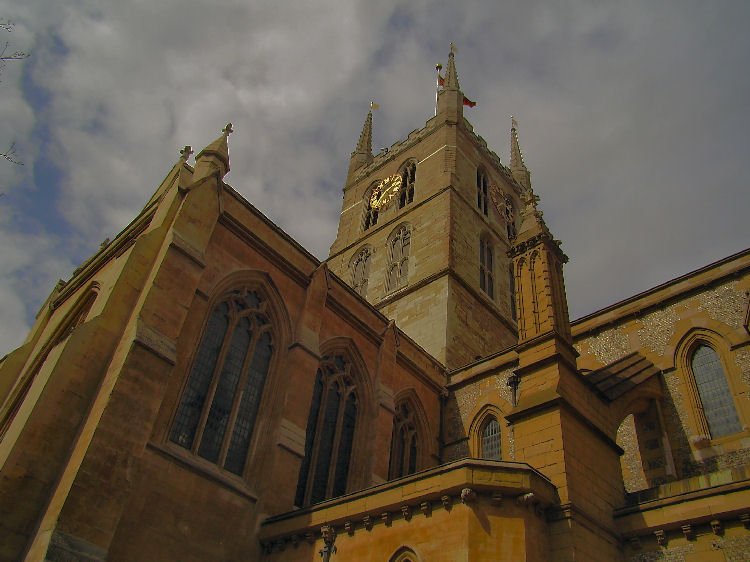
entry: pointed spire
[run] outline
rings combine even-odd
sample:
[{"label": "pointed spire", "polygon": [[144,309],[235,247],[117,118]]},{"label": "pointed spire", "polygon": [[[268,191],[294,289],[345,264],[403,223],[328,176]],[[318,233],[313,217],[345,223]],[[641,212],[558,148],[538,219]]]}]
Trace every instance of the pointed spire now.
[{"label": "pointed spire", "polygon": [[202,150],[196,157],[196,164],[194,177],[194,181],[211,174],[214,170],[218,170],[220,178],[223,178],[230,169],[229,162],[228,145],[227,141],[229,134],[233,133],[232,124],[228,123],[222,131],[222,135]]},{"label": "pointed spire", "polygon": [[460,90],[458,75],[455,64],[454,48],[451,42],[451,51],[449,55],[448,63],[446,69],[445,81],[444,88],[447,90]]},{"label": "pointed spire", "polygon": [[[374,158],[372,152],[372,110],[370,110],[367,116],[355,151],[351,153],[349,170],[347,177],[347,186],[353,179],[356,171],[372,162]],[[377,105],[371,102],[371,108],[377,108]]]},{"label": "pointed spire", "polygon": [[372,158],[372,111],[369,111],[362,130],[357,146],[354,153],[360,153],[368,155]]},{"label": "pointed spire", "polygon": [[516,120],[511,116],[512,127],[511,128],[511,143],[510,168],[513,176],[519,184],[528,190],[532,189],[531,188],[530,173],[525,164],[522,155],[519,144],[518,136],[516,128],[518,124]]}]

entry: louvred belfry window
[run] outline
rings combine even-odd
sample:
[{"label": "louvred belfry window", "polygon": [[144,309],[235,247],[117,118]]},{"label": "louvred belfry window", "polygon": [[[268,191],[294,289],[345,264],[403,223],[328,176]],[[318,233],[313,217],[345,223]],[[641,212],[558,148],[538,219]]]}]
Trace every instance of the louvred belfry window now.
[{"label": "louvred belfry window", "polygon": [[235,474],[242,475],[265,382],[273,354],[273,335],[266,311],[267,303],[254,291],[244,289],[230,292],[214,308],[209,318],[179,405],[170,434],[170,440],[203,458]]},{"label": "louvred belfry window", "polygon": [[316,378],[306,431],[305,453],[299,473],[295,504],[301,506],[318,503],[326,499],[346,494],[349,478],[349,471],[355,431],[357,422],[358,402],[357,390],[351,372],[351,363],[346,360],[343,355],[337,354],[323,358],[317,372]]},{"label": "louvred belfry window", "polygon": [[488,181],[487,176],[483,169],[479,168],[477,171],[476,179],[477,193],[477,207],[484,215],[488,215]]},{"label": "louvred belfry window", "polygon": [[480,287],[490,298],[494,298],[494,269],[493,250],[488,240],[480,239]]},{"label": "louvred belfry window", "polygon": [[414,191],[416,172],[416,162],[409,162],[404,168],[401,173],[402,181],[402,185],[399,200],[399,208],[402,208],[408,204],[413,202],[414,196]]}]

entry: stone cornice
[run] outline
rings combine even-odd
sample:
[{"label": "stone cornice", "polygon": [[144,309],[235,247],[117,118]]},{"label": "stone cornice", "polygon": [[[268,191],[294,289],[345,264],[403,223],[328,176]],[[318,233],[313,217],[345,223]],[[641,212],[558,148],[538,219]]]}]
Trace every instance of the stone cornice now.
[{"label": "stone cornice", "polygon": [[[456,504],[476,502],[479,496],[488,496],[495,505],[501,505],[503,501],[513,501],[533,509],[542,517],[545,509],[558,503],[557,489],[545,476],[525,463],[471,459],[462,460],[437,467],[309,507],[268,518],[262,523],[259,538],[267,552],[275,548],[281,549],[304,540],[312,541],[320,537],[321,527],[325,525],[339,534],[353,534],[364,531],[374,531],[383,526],[389,526],[394,519],[402,519],[408,522],[413,518],[431,515],[432,511],[442,509],[450,511]],[[396,500],[392,490],[401,490]]]}]

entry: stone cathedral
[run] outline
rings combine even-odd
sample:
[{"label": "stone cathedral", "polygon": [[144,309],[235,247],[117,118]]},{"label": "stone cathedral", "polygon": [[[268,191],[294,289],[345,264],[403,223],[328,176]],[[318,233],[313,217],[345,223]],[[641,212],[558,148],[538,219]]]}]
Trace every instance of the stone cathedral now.
[{"label": "stone cathedral", "polygon": [[750,351],[749,318],[750,250],[735,254],[572,322],[567,309],[563,270],[567,258],[543,219],[513,124],[506,166],[463,116],[464,98],[451,52],[439,87],[435,117],[376,157],[372,152],[372,114],[368,114],[345,177],[340,224],[327,260],[318,260],[222,180],[230,167],[227,129],[188,164],[187,148],[133,222],[52,290],[24,344],[0,360],[0,560],[298,561],[737,561],[750,559]]}]

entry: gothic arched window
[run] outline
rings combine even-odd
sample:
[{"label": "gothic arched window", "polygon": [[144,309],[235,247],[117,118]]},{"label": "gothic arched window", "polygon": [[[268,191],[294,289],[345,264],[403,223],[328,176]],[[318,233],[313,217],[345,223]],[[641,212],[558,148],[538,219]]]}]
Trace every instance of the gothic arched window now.
[{"label": "gothic arched window", "polygon": [[377,224],[378,216],[378,209],[373,208],[371,204],[371,197],[374,186],[366,192],[364,201],[365,213],[363,225],[363,230],[367,230]]},{"label": "gothic arched window", "polygon": [[517,235],[516,231],[515,220],[515,212],[514,207],[512,201],[508,197],[507,208],[507,219],[506,226],[507,236],[509,241],[513,241]]},{"label": "gothic arched window", "polygon": [[476,177],[477,195],[477,207],[484,215],[488,215],[488,179],[486,173],[482,168],[478,168]]},{"label": "gothic arched window", "polygon": [[364,297],[366,295],[368,283],[371,257],[371,252],[370,247],[365,247],[360,250],[353,258],[350,265],[352,274],[352,286],[357,293]]},{"label": "gothic arched window", "polygon": [[418,439],[414,408],[409,402],[402,402],[396,408],[393,425],[389,471],[389,480],[415,473],[417,469],[418,447]]},{"label": "gothic arched window", "polygon": [[494,267],[493,250],[489,241],[484,238],[480,238],[480,266],[479,270],[480,276],[480,287],[490,298],[494,298]]},{"label": "gothic arched window", "polygon": [[349,477],[349,468],[357,420],[358,406],[357,390],[351,372],[351,364],[340,354],[323,357],[317,373],[306,431],[305,453],[299,473],[295,504],[299,506],[315,504],[327,499],[346,494]]},{"label": "gothic arched window", "polygon": [[517,320],[516,299],[516,287],[514,269],[512,263],[509,266],[509,284],[510,302],[510,306],[511,316],[513,320]]},{"label": "gothic arched window", "polygon": [[481,457],[485,459],[497,460],[501,460],[501,438],[500,425],[497,419],[493,416],[488,416],[481,429],[481,439],[480,443],[481,449]]},{"label": "gothic arched window", "polygon": [[706,345],[701,344],[696,347],[691,356],[690,364],[703,411],[710,435],[714,439],[740,432],[742,428],[728,383],[722,365],[720,357],[714,349]]},{"label": "gothic arched window", "polygon": [[408,204],[413,202],[414,196],[414,190],[416,171],[416,162],[410,161],[401,172],[402,184],[399,201],[399,208],[402,208]]},{"label": "gothic arched window", "polygon": [[267,317],[267,302],[255,291],[246,288],[229,292],[213,309],[207,323],[170,432],[170,440],[203,458],[235,474],[242,475],[265,382],[273,353],[272,327]]},{"label": "gothic arched window", "polygon": [[408,265],[410,248],[411,230],[409,226],[405,225],[400,225],[389,237],[388,244],[387,290],[392,291],[407,284],[408,276]]}]

